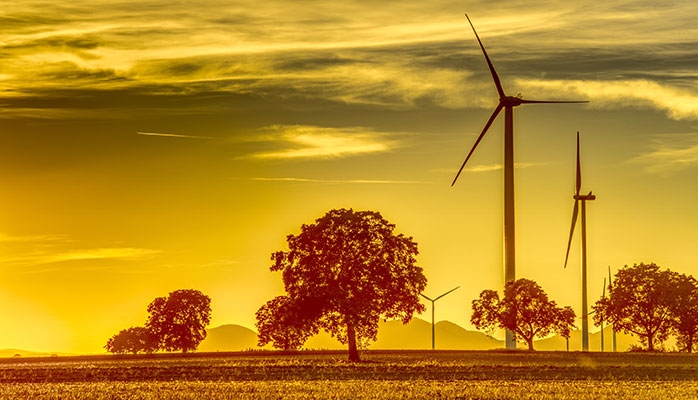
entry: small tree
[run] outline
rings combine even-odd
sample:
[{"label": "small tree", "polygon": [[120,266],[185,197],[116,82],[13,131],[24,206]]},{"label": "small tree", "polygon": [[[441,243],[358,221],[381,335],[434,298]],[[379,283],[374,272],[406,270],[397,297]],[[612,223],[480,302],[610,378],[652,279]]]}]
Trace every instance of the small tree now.
[{"label": "small tree", "polygon": [[160,297],[151,302],[147,309],[150,314],[146,326],[158,339],[161,348],[167,351],[175,351],[180,350],[185,353],[189,351],[194,351],[206,336],[206,327],[209,323],[211,311],[210,298],[197,290],[188,289],[171,292],[167,297]]},{"label": "small tree", "polygon": [[287,236],[289,250],[272,253],[272,271],[281,271],[287,295],[273,299],[257,312],[257,326],[260,331],[259,341],[261,346],[271,341],[282,348],[296,348],[321,328],[349,347],[349,361],[359,361],[358,344],[376,339],[379,319],[397,318],[407,324],[415,312],[422,312],[426,307],[420,303],[419,293],[426,287],[426,279],[420,267],[416,266],[417,244],[409,237],[393,233],[394,225],[389,223],[376,211],[332,210],[312,224],[302,225],[300,234]]},{"label": "small tree", "polygon": [[574,326],[575,312],[569,307],[559,308],[555,302],[548,299],[547,295],[539,285],[533,281],[526,279],[521,279],[506,283],[502,300],[496,291],[488,290],[481,292],[480,297],[472,302],[473,313],[471,317],[471,322],[477,329],[491,331],[496,328],[507,329],[526,342],[529,350],[534,350],[533,341],[535,337],[542,338],[555,331],[563,337],[568,338],[571,330]]},{"label": "small tree", "polygon": [[601,320],[610,321],[613,325],[615,330],[637,335],[642,343],[649,351],[653,351],[661,346],[671,333],[675,325],[674,317],[672,311],[675,307],[676,287],[676,274],[668,270],[660,271],[659,267],[653,263],[648,264],[640,263],[630,267],[626,266],[618,271],[614,278],[610,295],[597,301],[593,307],[594,313],[594,323],[599,324]]},{"label": "small tree", "polygon": [[152,353],[156,351],[159,345],[157,337],[145,327],[132,327],[127,329],[122,330],[107,341],[106,345],[104,346],[106,350],[112,353],[119,354],[131,353],[136,354],[141,352],[146,353]]}]

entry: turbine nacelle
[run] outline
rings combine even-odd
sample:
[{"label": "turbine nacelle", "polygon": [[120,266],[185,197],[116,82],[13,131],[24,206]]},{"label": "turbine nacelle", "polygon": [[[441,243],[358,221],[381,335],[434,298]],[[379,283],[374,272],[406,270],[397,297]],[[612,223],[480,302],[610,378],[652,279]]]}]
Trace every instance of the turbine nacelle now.
[{"label": "turbine nacelle", "polygon": [[499,104],[505,107],[514,107],[519,106],[524,103],[525,103],[525,100],[519,96],[503,96],[505,97],[500,97],[499,102]]},{"label": "turbine nacelle", "polygon": [[595,200],[596,198],[596,196],[592,194],[591,190],[587,195],[581,195],[577,194],[572,197],[576,200],[585,200],[583,201],[591,200]]}]

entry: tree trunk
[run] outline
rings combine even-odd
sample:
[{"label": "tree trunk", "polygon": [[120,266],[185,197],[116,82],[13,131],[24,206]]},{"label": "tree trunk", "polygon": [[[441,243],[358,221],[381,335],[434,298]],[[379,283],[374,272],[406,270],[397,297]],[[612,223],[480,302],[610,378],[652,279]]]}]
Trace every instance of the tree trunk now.
[{"label": "tree trunk", "polygon": [[693,343],[693,333],[691,333],[688,338],[687,343],[687,351],[688,353],[692,353]]},{"label": "tree trunk", "polygon": [[654,351],[653,334],[649,333],[648,334],[647,338],[648,346],[648,351],[652,352]]},{"label": "tree trunk", "polygon": [[350,318],[347,318],[347,336],[348,340],[349,360],[351,362],[360,362],[360,358],[359,353],[357,348],[356,335],[353,322]]},{"label": "tree trunk", "polygon": [[529,338],[526,338],[526,341],[528,345],[528,350],[530,351],[534,351],[533,342],[533,337]]}]

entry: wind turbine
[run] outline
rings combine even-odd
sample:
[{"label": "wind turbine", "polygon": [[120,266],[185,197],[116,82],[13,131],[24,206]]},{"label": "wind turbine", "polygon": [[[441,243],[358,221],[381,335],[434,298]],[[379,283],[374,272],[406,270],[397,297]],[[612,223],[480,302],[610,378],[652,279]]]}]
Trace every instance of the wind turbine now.
[{"label": "wind turbine", "polygon": [[572,217],[572,220],[565,261],[565,269],[567,264],[572,239],[579,211],[579,204],[581,201],[581,237],[582,247],[581,251],[582,275],[582,351],[589,351],[588,323],[587,300],[587,263],[586,222],[586,201],[591,201],[597,198],[591,191],[586,195],[580,195],[581,185],[581,170],[580,159],[579,132],[577,132],[576,181],[574,199],[575,200]]},{"label": "wind turbine", "polygon": [[432,305],[432,350],[436,349],[435,348],[435,322],[434,318],[435,308],[435,302],[441,298],[454,291],[460,287],[458,286],[444,293],[433,299],[432,299],[421,293],[420,294],[421,296],[430,301],[431,301]]},{"label": "wind turbine", "polygon": [[[515,96],[506,96],[497,73],[474,27],[467,14],[465,15],[471,26],[485,58],[499,96],[498,104],[471,149],[456,175],[451,185],[453,186],[476,148],[496,118],[504,108],[505,111],[504,148],[504,256],[505,282],[515,281],[515,213],[514,190],[514,157],[513,134],[513,108],[525,104],[566,103],[585,103],[589,101],[564,101],[530,100]],[[506,330],[506,349],[516,349],[515,335],[512,331]]]},{"label": "wind turbine", "polygon": [[[616,332],[614,327],[612,325],[612,351],[615,352],[617,351]],[[608,285],[609,291],[609,296],[611,296],[612,286],[611,273],[610,264],[608,267],[608,271],[609,287]]]},{"label": "wind turbine", "polygon": [[[600,324],[601,332],[600,330],[601,336],[600,338],[601,342],[601,352],[604,352],[604,332],[603,319],[600,320]],[[604,282],[602,294],[602,299],[605,299],[606,285],[606,279],[604,276]]]}]

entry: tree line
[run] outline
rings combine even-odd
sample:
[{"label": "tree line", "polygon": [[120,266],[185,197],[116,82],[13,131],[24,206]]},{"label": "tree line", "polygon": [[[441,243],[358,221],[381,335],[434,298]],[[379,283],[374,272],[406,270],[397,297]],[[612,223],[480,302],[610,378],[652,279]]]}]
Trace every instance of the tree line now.
[{"label": "tree line", "polygon": [[[426,311],[419,297],[428,282],[421,267],[416,265],[417,243],[410,237],[394,232],[395,227],[377,212],[335,208],[311,224],[302,224],[300,234],[287,236],[288,250],[274,252],[271,256],[271,272],[281,272],[286,294],[270,300],[256,312],[259,346],[271,343],[277,349],[292,350],[300,348],[308,338],[323,330],[347,346],[350,361],[360,361],[359,350],[376,340],[379,320],[396,319],[408,324],[414,314]],[[596,301],[593,317],[596,324],[609,323],[618,331],[636,335],[649,351],[658,350],[670,335],[676,335],[680,351],[690,351],[698,346],[698,284],[693,277],[661,269],[655,264],[638,264],[619,270],[609,288],[609,296]],[[506,284],[502,298],[495,290],[485,290],[472,303],[471,323],[479,330],[509,329],[533,351],[533,339],[544,337],[554,332],[568,339],[574,326],[575,314],[570,306],[560,307],[532,280],[520,279]],[[112,353],[130,353],[164,351],[194,351],[206,335],[206,327],[210,320],[210,299],[197,290],[172,291],[169,296],[155,299],[148,307],[149,316],[145,326],[124,329],[108,340],[105,348]]]}]

